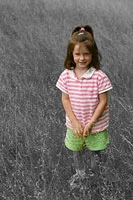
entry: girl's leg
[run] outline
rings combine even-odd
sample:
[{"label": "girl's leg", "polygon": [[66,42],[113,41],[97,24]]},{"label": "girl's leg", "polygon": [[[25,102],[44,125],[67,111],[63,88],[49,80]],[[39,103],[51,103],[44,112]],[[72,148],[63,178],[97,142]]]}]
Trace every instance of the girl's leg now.
[{"label": "girl's leg", "polygon": [[74,152],[73,153],[73,166],[75,170],[76,173],[71,177],[69,182],[71,186],[75,186],[75,185],[79,184],[80,180],[84,178],[85,176],[85,169],[84,160],[83,153],[84,155],[83,149],[82,151]]},{"label": "girl's leg", "polygon": [[98,151],[92,151],[91,154],[91,168],[94,168],[100,164],[101,160],[101,151],[100,150]]},{"label": "girl's leg", "polygon": [[73,162],[76,173],[78,171],[85,171],[84,155],[84,150],[76,152],[73,152]]},{"label": "girl's leg", "polygon": [[95,171],[98,172],[99,172],[99,167],[101,160],[101,151],[89,151],[86,149],[83,150],[78,152],[73,152],[73,166],[76,172],[77,173],[73,176],[80,175],[78,176],[83,177],[85,176],[85,172],[89,173],[90,176],[93,176]]},{"label": "girl's leg", "polygon": [[78,187],[76,186],[80,184],[82,179],[84,179],[85,175],[85,169],[83,155],[84,154],[83,151],[82,149],[82,151],[74,152],[73,153],[73,168],[74,168],[76,173],[70,178],[69,182],[71,187]]},{"label": "girl's leg", "polygon": [[69,161],[72,165],[72,168],[76,171],[80,170],[84,170],[85,169],[85,165],[84,160],[85,162],[84,154],[84,150],[78,151],[72,151],[68,149],[66,149],[67,156],[69,160]]},{"label": "girl's leg", "polygon": [[100,169],[101,157],[101,151],[91,151],[90,158],[90,163],[89,174],[90,176],[94,176],[94,174],[99,174],[100,173]]}]

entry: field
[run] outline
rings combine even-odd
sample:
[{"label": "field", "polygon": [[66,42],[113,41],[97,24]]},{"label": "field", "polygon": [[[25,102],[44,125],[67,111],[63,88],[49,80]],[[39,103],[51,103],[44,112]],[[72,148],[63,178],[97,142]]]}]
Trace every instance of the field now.
[{"label": "field", "polygon": [[[0,200],[74,200],[131,200],[133,197],[133,94],[133,61],[132,57],[133,47],[133,16],[132,12],[133,8],[133,2],[129,0],[111,0],[86,0],[80,1],[62,0],[0,0]],[[75,26],[80,24],[89,24],[93,27],[97,44],[102,55],[102,69],[109,77],[113,85],[113,89],[110,93],[109,97],[110,107],[110,125],[109,130],[111,138],[111,142],[109,146],[102,154],[102,165],[100,168],[100,176],[97,176],[79,181],[75,187],[70,187],[69,180],[74,173],[72,154],[65,149],[63,142],[66,128],[65,125],[64,111],[61,104],[61,94],[55,86],[59,76],[63,70],[63,66],[67,45],[71,31]],[[86,168],[89,164],[88,158],[86,159]],[[89,155],[85,149],[85,158]]]}]

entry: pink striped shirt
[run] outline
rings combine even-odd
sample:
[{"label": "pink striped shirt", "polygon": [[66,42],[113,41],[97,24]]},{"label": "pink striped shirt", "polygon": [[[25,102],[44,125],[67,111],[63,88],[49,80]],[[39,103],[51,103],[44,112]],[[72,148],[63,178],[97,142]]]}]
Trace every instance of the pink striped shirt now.
[{"label": "pink striped shirt", "polygon": [[[69,70],[67,69],[62,72],[57,82],[56,86],[63,92],[69,95],[69,97],[71,104],[72,109],[76,117],[83,125],[84,126],[90,121],[97,106],[99,102],[98,95],[101,93],[108,91],[112,89],[112,86],[110,81],[106,74],[100,70],[96,70],[93,66],[82,76],[81,80],[80,78],[79,80],[73,70]],[[109,109],[108,105],[107,105],[103,112],[101,116],[98,120],[95,125],[92,129],[91,133],[96,133],[101,131],[107,128],[109,124]],[[66,114],[66,126],[71,129],[72,129],[72,125],[70,120],[69,119]]]}]

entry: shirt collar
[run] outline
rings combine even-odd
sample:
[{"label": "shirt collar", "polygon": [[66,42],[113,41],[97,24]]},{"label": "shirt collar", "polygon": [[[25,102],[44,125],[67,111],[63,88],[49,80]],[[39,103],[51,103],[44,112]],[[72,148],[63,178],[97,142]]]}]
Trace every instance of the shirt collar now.
[{"label": "shirt collar", "polygon": [[[87,72],[84,73],[82,77],[82,78],[86,78],[87,79],[91,78],[96,69],[93,67],[92,67],[88,69]],[[76,79],[77,79],[76,75],[73,70],[69,70],[69,74],[71,78]]]}]

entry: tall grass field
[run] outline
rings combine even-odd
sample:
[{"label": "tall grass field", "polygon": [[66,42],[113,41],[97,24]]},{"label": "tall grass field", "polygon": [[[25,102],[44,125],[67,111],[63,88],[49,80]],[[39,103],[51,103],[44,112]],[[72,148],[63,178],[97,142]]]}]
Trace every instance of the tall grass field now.
[{"label": "tall grass field", "polygon": [[[133,50],[133,1],[116,0],[74,0],[0,0],[0,200],[108,200],[129,200],[133,199],[133,95],[133,58],[132,54]],[[61,100],[61,93],[55,86],[59,76],[64,69],[63,66],[66,53],[67,45],[72,29],[76,26],[81,24],[85,25],[88,24],[93,27],[95,39],[102,56],[102,69],[109,77],[113,86],[113,90],[109,93],[110,113],[110,124],[109,128],[110,138],[110,145],[102,154],[101,176],[83,180],[82,184],[78,183],[76,188],[71,188],[68,183],[69,179],[74,173],[72,154],[65,149],[63,140],[65,136],[65,113],[62,107]],[[90,164],[86,158],[86,165]]]}]

